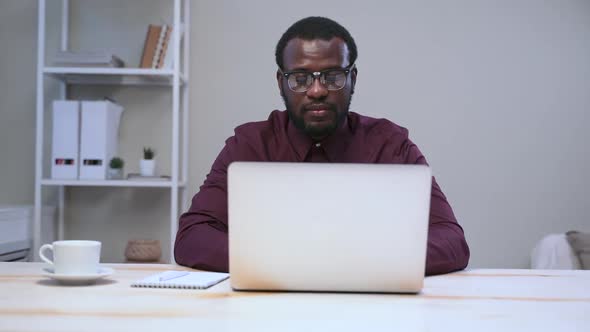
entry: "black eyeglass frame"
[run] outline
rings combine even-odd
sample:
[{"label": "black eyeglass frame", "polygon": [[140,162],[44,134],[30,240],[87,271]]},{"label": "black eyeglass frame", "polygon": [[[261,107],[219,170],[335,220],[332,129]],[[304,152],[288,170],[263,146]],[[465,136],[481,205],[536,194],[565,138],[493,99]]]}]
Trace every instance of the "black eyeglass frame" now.
[{"label": "black eyeglass frame", "polygon": [[[324,70],[322,71],[310,72],[302,70],[296,70],[287,72],[283,72],[279,66],[279,73],[287,80],[287,85],[291,91],[298,93],[303,93],[308,91],[311,86],[312,86],[316,79],[319,79],[321,84],[330,91],[338,91],[344,88],[348,80],[348,74],[355,68],[356,64],[354,63],[349,66],[344,68],[330,69]],[[301,73],[312,75],[313,79],[309,85],[305,90],[301,91],[297,91],[293,89],[289,83],[289,75]],[[343,85],[337,89],[333,89],[329,88],[326,84],[325,75],[330,72],[341,72],[345,74],[345,81]]]}]

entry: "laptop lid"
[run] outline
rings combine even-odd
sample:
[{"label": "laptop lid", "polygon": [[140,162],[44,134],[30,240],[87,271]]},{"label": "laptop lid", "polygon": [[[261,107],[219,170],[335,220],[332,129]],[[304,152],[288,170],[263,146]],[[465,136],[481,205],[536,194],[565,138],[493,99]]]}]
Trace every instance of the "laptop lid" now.
[{"label": "laptop lid", "polygon": [[229,260],[231,286],[237,290],[337,291],[352,292],[419,292],[423,284],[425,267],[431,184],[431,170],[425,165],[358,164],[251,162],[234,162],[228,168]]}]

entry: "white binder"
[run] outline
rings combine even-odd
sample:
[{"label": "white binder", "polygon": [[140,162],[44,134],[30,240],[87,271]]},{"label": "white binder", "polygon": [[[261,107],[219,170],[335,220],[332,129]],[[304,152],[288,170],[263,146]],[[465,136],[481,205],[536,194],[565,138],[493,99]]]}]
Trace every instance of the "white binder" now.
[{"label": "white binder", "polygon": [[56,179],[77,179],[79,168],[79,152],[80,108],[78,101],[64,100],[54,100],[53,105],[52,155],[51,162],[51,178]]},{"label": "white binder", "polygon": [[106,100],[104,101],[81,101],[81,107],[82,111],[81,120],[80,159],[80,179],[88,179],[103,180],[107,179],[107,172],[110,159],[116,156],[118,147],[118,131],[120,120],[123,110],[121,106],[110,101]]}]

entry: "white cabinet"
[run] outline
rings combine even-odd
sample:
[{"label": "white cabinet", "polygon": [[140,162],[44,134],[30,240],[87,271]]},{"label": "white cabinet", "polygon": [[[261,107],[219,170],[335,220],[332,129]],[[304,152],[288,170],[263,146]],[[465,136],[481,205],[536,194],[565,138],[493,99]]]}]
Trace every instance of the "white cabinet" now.
[{"label": "white cabinet", "polygon": [[[36,104],[36,129],[34,214],[32,231],[33,253],[36,261],[41,243],[41,222],[43,190],[49,188],[57,188],[58,226],[57,239],[64,239],[64,208],[68,203],[65,198],[66,187],[74,186],[133,187],[137,188],[156,187],[169,191],[170,203],[169,219],[170,241],[170,260],[174,261],[172,252],[176,233],[179,214],[182,209],[178,203],[187,201],[185,188],[188,171],[188,129],[189,103],[188,88],[189,82],[190,0],[171,0],[167,2],[172,8],[171,24],[174,30],[182,33],[173,33],[168,50],[173,57],[172,67],[163,69],[95,67],[54,67],[49,60],[53,54],[46,54],[49,48],[47,13],[57,7],[61,8],[61,26],[58,50],[68,51],[68,40],[71,34],[69,23],[71,19],[69,0],[38,0],[38,38]],[[159,154],[159,158],[170,158],[170,180],[163,181],[52,179],[48,159],[52,157],[46,139],[52,139],[51,129],[46,122],[51,122],[51,101],[47,95],[46,77],[54,78],[59,84],[59,99],[68,99],[68,91],[73,86],[118,86],[122,88],[142,86],[148,86],[153,89],[171,94],[171,102],[168,109],[162,111],[170,115],[170,149]],[[148,25],[154,22],[147,22],[142,26],[147,30]],[[134,1],[136,5],[143,6],[142,1]]]}]

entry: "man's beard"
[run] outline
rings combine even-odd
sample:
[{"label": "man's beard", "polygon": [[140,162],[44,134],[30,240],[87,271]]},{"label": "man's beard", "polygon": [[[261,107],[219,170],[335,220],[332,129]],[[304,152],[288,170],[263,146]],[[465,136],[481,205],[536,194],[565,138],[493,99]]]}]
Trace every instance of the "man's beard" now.
[{"label": "man's beard", "polygon": [[[338,127],[344,122],[348,114],[351,103],[352,95],[349,96],[349,99],[344,112],[338,113],[335,107],[331,107],[329,111],[334,112],[336,117],[334,122],[332,122],[329,126],[323,127],[318,127],[310,126],[306,125],[303,115],[306,111],[305,109],[301,109],[301,115],[299,116],[295,114],[294,110],[290,107],[286,97],[281,90],[281,96],[284,102],[289,117],[295,126],[297,128],[305,133],[309,136],[313,138],[318,137],[326,137],[330,135],[335,132]],[[334,106],[333,104],[329,104],[330,106]]]}]

